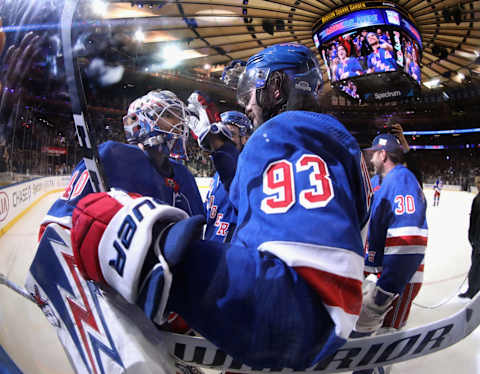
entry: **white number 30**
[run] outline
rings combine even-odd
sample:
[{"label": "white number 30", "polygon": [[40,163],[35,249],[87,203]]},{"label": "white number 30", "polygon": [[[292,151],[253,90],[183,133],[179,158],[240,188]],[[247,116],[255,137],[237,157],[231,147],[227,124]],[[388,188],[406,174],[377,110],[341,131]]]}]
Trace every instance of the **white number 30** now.
[{"label": "white number 30", "polygon": [[411,195],[405,195],[407,196],[400,195],[396,195],[394,201],[397,205],[396,204],[395,214],[398,215],[402,215],[406,213],[409,214],[413,214],[415,211],[415,204],[414,197]]},{"label": "white number 30", "polygon": [[309,181],[311,188],[304,189],[299,192],[299,202],[305,209],[312,209],[326,206],[334,196],[334,192],[326,163],[321,157],[311,154],[305,154],[296,162],[294,171],[292,163],[285,159],[273,162],[269,164],[263,174],[263,192],[268,196],[263,199],[261,203],[261,209],[266,213],[270,214],[285,213],[294,205],[296,200],[294,176],[294,172],[299,173],[305,171],[312,170],[309,175]]}]

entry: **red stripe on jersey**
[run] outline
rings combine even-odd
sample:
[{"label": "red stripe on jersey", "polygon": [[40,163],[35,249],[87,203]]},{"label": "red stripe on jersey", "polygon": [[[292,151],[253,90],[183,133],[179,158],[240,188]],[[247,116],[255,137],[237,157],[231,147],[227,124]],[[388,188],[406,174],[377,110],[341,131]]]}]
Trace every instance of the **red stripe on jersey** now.
[{"label": "red stripe on jersey", "polygon": [[417,271],[422,272],[424,272],[424,264],[422,264],[418,267]]},{"label": "red stripe on jersey", "polygon": [[324,303],[329,306],[340,307],[347,313],[357,315],[360,313],[362,301],[362,281],[344,277],[335,274],[308,267],[295,267],[295,269],[302,277],[321,297]]},{"label": "red stripe on jersey", "polygon": [[428,238],[425,236],[419,236],[413,235],[409,236],[402,236],[386,238],[385,247],[399,246],[414,245],[422,245],[426,246],[427,244]]},{"label": "red stripe on jersey", "polygon": [[392,304],[392,308],[387,315],[384,320],[382,327],[392,327],[398,329],[402,328],[407,322],[412,304],[413,301],[418,294],[420,290],[422,283],[410,283],[406,285],[405,289],[402,293]]}]

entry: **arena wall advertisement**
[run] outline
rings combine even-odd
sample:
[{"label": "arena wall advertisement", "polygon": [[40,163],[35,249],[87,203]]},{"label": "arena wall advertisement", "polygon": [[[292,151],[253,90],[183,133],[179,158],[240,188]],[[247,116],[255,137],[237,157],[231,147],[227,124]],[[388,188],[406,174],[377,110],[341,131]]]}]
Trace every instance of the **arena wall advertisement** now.
[{"label": "arena wall advertisement", "polygon": [[[44,177],[35,179],[27,182],[23,182],[0,188],[0,237],[31,208],[46,195],[63,191],[65,187],[68,183],[70,178],[69,176],[60,176],[56,177]],[[211,178],[196,178],[199,189],[204,200],[211,180]]]},{"label": "arena wall advertisement", "polygon": [[69,181],[69,176],[59,176],[57,177],[45,177],[39,178],[26,182],[19,183],[5,187],[0,188],[0,237],[17,221],[30,209],[39,201],[48,194],[62,191]]}]

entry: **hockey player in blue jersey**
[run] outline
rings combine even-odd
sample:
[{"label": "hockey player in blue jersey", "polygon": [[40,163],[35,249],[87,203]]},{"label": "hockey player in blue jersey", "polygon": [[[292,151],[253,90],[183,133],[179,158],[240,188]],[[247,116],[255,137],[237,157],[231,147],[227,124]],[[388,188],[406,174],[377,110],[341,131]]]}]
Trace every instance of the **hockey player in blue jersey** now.
[{"label": "hockey player in blue jersey", "polygon": [[434,194],[434,199],[433,206],[438,206],[439,204],[440,197],[442,188],[443,188],[443,183],[440,177],[438,177],[435,182],[433,186]]},{"label": "hockey player in blue jersey", "polygon": [[243,142],[247,135],[253,130],[253,126],[246,115],[237,111],[228,111],[221,114],[219,122],[210,123],[203,100],[199,101],[198,97],[202,93],[195,92],[188,98],[189,110],[198,115],[199,119],[191,122],[191,129],[197,137],[200,147],[210,153],[216,171],[207,194],[205,203],[207,220],[204,237],[208,240],[215,240],[223,242],[229,242],[236,226],[236,213],[228,195],[230,185],[235,174],[239,152],[243,146]]},{"label": "hockey player in blue jersey", "polygon": [[[230,244],[201,240],[203,220],[197,217],[189,218],[179,210],[147,197],[137,199],[104,193],[88,195],[75,208],[72,238],[76,259],[87,278],[109,285],[128,301],[141,306],[148,317],[157,322],[163,321],[166,311],[178,311],[194,329],[237,360],[257,368],[267,367],[303,369],[314,365],[344,344],[358,318],[362,297],[364,231],[369,215],[370,188],[361,152],[356,141],[334,117],[311,111],[318,110],[318,94],[322,84],[320,69],[313,53],[305,46],[287,43],[269,47],[249,59],[236,92],[255,126],[260,126],[249,139],[239,157],[237,171],[230,187],[230,199],[238,212],[237,227]],[[117,234],[124,249],[118,250]]]},{"label": "hockey player in blue jersey", "polygon": [[[178,153],[185,156],[185,142],[188,135],[188,126],[189,114],[184,103],[173,92],[157,90],[133,101],[123,121],[126,139],[130,145],[111,141],[99,145],[100,157],[108,182],[112,188],[154,197],[183,210],[189,215],[204,214],[203,204],[194,178],[184,165],[169,158],[170,153]],[[82,160],[74,170],[70,182],[61,198],[55,202],[42,222],[41,233],[49,223],[58,223],[67,228],[71,228],[71,216],[74,208],[81,199],[92,192],[88,173]]]},{"label": "hockey player in blue jersey", "polygon": [[[371,153],[371,161],[375,170],[375,175],[372,179],[374,194],[368,234],[368,243],[365,261],[365,272],[379,276],[376,283],[369,282],[365,283],[361,315],[356,325],[354,336],[358,337],[372,334],[382,329],[399,329],[405,326],[413,300],[419,292],[423,279],[424,257],[427,244],[428,232],[426,217],[426,199],[414,174],[402,164],[404,151],[398,139],[393,134],[381,134],[375,138],[371,147],[365,150]],[[373,373],[373,369],[355,373]]]}]

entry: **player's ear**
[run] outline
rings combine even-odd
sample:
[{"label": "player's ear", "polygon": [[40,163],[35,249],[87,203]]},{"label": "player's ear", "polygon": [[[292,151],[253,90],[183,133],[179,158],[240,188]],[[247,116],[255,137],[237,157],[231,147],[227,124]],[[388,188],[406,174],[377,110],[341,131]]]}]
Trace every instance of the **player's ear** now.
[{"label": "player's ear", "polygon": [[388,158],[388,154],[386,150],[385,151],[384,149],[380,150],[381,154],[380,152],[382,160],[384,163]]},{"label": "player's ear", "polygon": [[268,87],[269,93],[270,98],[274,107],[282,104],[286,102],[288,98],[288,91],[286,85],[287,80],[284,73],[279,71],[275,71],[270,78]]}]

